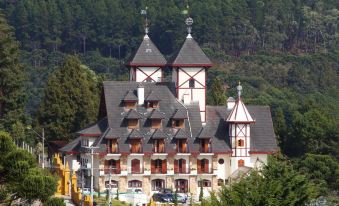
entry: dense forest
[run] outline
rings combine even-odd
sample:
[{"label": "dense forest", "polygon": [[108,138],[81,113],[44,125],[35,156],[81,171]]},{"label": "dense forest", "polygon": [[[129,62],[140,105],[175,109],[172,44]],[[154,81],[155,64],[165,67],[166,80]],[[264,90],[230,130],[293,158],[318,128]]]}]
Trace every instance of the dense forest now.
[{"label": "dense forest", "polygon": [[[192,34],[215,65],[208,71],[208,85],[210,89],[208,100],[209,104],[225,104],[225,98],[218,98],[218,91],[227,96],[235,96],[235,85],[241,80],[244,90],[244,99],[246,104],[270,105],[278,141],[282,153],[292,160],[293,168],[321,187],[321,196],[334,196],[339,202],[337,193],[339,174],[339,88],[339,2],[335,0],[190,0],[189,14],[194,20]],[[14,53],[12,67],[17,68],[14,72],[6,74],[9,78],[5,85],[16,91],[9,99],[15,97],[15,102],[9,102],[7,108],[0,104],[0,115],[2,127],[11,132],[12,136],[34,142],[29,135],[24,135],[24,125],[31,124],[37,128],[44,126],[48,139],[71,139],[76,130],[95,120],[101,80],[128,80],[128,69],[124,65],[131,54],[142,41],[144,20],[140,10],[147,8],[150,25],[150,36],[161,52],[168,58],[180,47],[186,35],[184,20],[187,1],[179,0],[0,0],[2,12],[12,27],[19,44],[14,44],[13,48],[20,49],[20,53]],[[72,98],[62,92],[68,88]],[[83,90],[76,89],[73,85],[81,85]],[[27,116],[19,115],[25,108]],[[69,105],[85,103],[82,107]],[[25,86],[22,90],[18,89],[21,83]],[[66,108],[62,106],[63,102],[67,102]],[[68,54],[77,56],[67,58]],[[249,182],[258,180],[249,178]],[[19,79],[14,84],[12,79]],[[56,87],[62,84],[65,88]],[[9,51],[0,55],[8,55]]]}]

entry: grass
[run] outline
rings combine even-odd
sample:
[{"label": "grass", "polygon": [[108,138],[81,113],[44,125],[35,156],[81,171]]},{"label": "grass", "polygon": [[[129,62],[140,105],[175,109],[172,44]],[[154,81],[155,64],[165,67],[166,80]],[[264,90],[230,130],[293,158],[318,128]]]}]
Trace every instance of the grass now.
[{"label": "grass", "polygon": [[[95,197],[94,200],[97,204],[97,206],[109,206],[108,203],[108,202],[105,197]],[[117,199],[112,199],[112,205],[117,206],[129,206],[131,205],[123,201],[115,200]]]}]

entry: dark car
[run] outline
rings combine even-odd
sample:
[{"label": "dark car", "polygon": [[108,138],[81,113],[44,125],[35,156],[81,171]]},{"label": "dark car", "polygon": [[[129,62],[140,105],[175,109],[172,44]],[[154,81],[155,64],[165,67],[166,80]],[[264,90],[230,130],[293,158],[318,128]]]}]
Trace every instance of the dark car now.
[{"label": "dark car", "polygon": [[153,200],[157,202],[164,202],[169,203],[167,202],[172,202],[173,198],[173,195],[171,194],[166,194],[157,193],[153,194]]},{"label": "dark car", "polygon": [[163,189],[159,189],[159,193],[164,194],[172,194],[173,193],[172,189],[166,188],[161,188]]}]

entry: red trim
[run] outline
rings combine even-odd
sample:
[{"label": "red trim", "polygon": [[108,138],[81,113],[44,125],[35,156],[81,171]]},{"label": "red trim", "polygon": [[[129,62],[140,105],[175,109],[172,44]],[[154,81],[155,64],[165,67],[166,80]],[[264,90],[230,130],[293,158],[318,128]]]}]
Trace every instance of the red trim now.
[{"label": "red trim", "polygon": [[167,65],[165,64],[150,64],[136,63],[128,63],[130,64],[126,64],[126,66],[137,67],[141,66],[146,67],[164,67]]},{"label": "red trim", "polygon": [[249,154],[273,154],[279,152],[277,151],[249,151]]},{"label": "red trim", "polygon": [[194,77],[200,73],[200,72],[205,70],[205,68],[203,68],[201,69],[192,76],[189,74],[184,70],[179,68],[180,70],[190,77],[189,79],[185,81],[180,85],[177,87],[180,87],[190,80],[193,79],[203,87],[206,87],[194,78]]},{"label": "red trim", "polygon": [[213,66],[213,64],[169,64],[169,66],[176,67],[206,67],[208,68]]},{"label": "red trim", "polygon": [[87,137],[97,137],[101,135],[102,134],[81,134],[78,136]]}]

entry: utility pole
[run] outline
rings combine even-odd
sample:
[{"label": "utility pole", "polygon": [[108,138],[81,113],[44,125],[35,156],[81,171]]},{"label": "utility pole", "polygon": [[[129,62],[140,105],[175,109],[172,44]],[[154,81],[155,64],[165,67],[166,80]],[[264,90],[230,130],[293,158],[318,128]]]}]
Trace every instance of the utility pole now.
[{"label": "utility pole", "polygon": [[112,168],[110,164],[109,171],[109,204],[110,206],[112,201],[111,200],[111,170]]},{"label": "utility pole", "polygon": [[45,154],[44,149],[45,135],[44,128],[42,128],[42,154],[43,152],[42,157],[42,169],[46,168],[45,167]]},{"label": "utility pole", "polygon": [[83,173],[84,168],[82,166],[81,171],[81,182],[82,192],[81,201],[80,205],[83,206],[84,194],[84,171]]},{"label": "utility pole", "polygon": [[98,149],[100,147],[91,146],[90,147],[86,147],[86,148],[91,150],[90,154],[91,156],[91,186],[90,190],[91,200],[92,205],[93,205],[94,197],[93,193],[94,193],[93,185],[94,183],[94,177],[93,173],[94,169],[93,165],[94,159],[93,161],[94,157],[93,159],[94,152],[94,149]]}]

